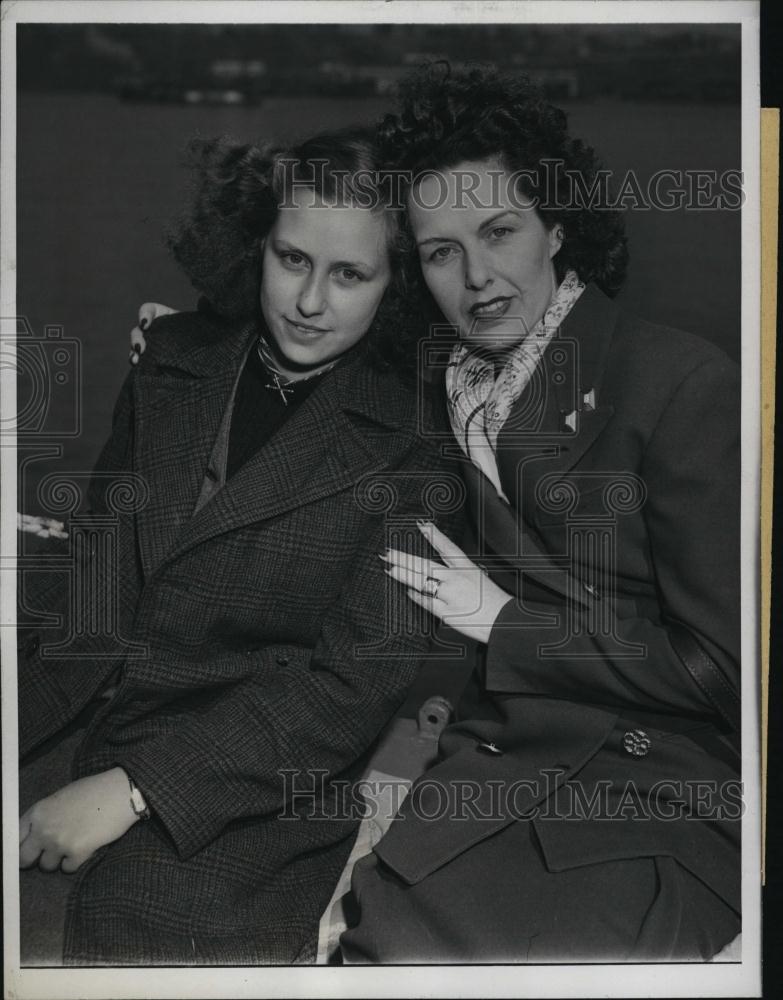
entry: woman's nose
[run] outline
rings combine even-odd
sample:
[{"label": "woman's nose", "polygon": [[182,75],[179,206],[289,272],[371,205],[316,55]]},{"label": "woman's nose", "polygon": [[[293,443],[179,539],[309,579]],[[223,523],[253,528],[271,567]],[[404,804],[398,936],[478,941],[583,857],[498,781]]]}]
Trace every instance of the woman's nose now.
[{"label": "woman's nose", "polygon": [[487,265],[480,253],[466,253],[464,258],[465,264],[465,286],[468,290],[477,291],[481,290],[487,286],[492,281]]},{"label": "woman's nose", "polygon": [[301,288],[297,301],[297,308],[302,317],[309,317],[323,313],[326,306],[326,298],[322,283],[316,276],[311,274]]}]

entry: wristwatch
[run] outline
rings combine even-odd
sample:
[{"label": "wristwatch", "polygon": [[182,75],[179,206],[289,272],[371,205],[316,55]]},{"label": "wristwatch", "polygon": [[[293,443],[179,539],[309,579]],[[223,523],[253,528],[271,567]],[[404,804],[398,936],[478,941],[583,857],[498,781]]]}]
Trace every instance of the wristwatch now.
[{"label": "wristwatch", "polygon": [[149,819],[151,815],[150,810],[140,790],[130,776],[128,776],[130,791],[130,801],[131,807],[135,815],[141,819]]}]

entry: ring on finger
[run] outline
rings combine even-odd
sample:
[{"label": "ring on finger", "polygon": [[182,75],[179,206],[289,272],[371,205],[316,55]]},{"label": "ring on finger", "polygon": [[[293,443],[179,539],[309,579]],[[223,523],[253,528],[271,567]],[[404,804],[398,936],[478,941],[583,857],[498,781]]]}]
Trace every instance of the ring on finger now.
[{"label": "ring on finger", "polygon": [[421,592],[437,600],[440,585],[442,581],[432,576],[428,576],[423,585]]}]

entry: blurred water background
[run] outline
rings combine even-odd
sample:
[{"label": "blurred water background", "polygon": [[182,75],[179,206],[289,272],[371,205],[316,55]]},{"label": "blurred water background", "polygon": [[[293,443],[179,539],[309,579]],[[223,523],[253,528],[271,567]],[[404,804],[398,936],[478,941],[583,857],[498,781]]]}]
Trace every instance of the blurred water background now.
[{"label": "blurred water background", "polygon": [[[76,56],[51,60],[48,86],[32,65],[59,37],[40,31],[21,46],[17,125],[17,192],[18,196],[17,309],[38,337],[48,325],[61,326],[63,339],[78,341],[81,370],[77,381],[52,382],[46,432],[20,443],[20,503],[26,512],[46,513],[36,489],[48,472],[88,471],[109,431],[113,403],[127,370],[128,334],[141,301],[158,300],[186,309],[197,297],[166,252],[161,233],[182,202],[186,176],[179,165],[182,147],[191,135],[231,134],[242,139],[273,136],[285,139],[344,124],[373,121],[390,106],[394,72],[351,87],[350,78],[320,70],[331,86],[312,84],[306,94],[265,73],[257,92],[228,100],[189,102],[169,93],[143,94],[150,79],[136,64],[133,78],[116,70],[129,56],[107,55],[95,79],[78,77]],[[620,39],[610,52],[611,60],[597,63],[607,84],[595,85],[595,74],[574,75],[573,66],[590,65],[589,52],[561,57],[562,73],[552,59],[538,70],[557,103],[568,112],[571,131],[592,143],[616,178],[633,169],[642,184],[657,170],[732,170],[740,167],[741,118],[738,103],[738,49],[720,36],[723,67],[716,78],[713,58],[707,84],[682,83],[683,67],[694,66],[693,45],[704,41],[697,31],[691,46],[672,46],[663,60],[656,40],[658,72],[633,73],[633,60],[645,61]],[[632,267],[620,301],[650,320],[687,329],[715,342],[737,359],[740,347],[740,212],[729,210],[631,210],[626,214]],[[61,438],[50,429],[69,426],[75,405],[79,407],[74,436]],[[409,67],[411,48],[400,43],[400,71]],[[20,373],[20,405],[26,405],[26,372]],[[325,61],[323,50],[310,56],[317,68]],[[639,80],[659,80],[639,93]],[[68,66],[79,89],[68,89]],[[536,76],[535,65],[513,65]],[[617,79],[629,81],[619,93]],[[434,54],[450,54],[446,45]],[[245,67],[248,58],[233,55]]]}]

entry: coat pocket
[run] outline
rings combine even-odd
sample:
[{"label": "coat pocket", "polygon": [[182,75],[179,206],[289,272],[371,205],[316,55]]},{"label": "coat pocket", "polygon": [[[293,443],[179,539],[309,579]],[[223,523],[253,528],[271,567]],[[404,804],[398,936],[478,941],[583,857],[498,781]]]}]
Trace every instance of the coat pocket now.
[{"label": "coat pocket", "polygon": [[[554,873],[614,861],[661,857],[671,857],[702,881],[729,905],[739,910],[741,890],[740,841],[740,822],[724,819],[699,819],[692,816],[667,817],[650,808],[643,795],[633,807],[624,809],[622,816],[616,813],[619,799],[615,796],[608,814],[581,817],[570,815],[567,803],[554,810],[548,802],[532,820],[547,870]],[[585,791],[586,797],[595,792],[597,786],[593,785]]]}]

